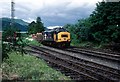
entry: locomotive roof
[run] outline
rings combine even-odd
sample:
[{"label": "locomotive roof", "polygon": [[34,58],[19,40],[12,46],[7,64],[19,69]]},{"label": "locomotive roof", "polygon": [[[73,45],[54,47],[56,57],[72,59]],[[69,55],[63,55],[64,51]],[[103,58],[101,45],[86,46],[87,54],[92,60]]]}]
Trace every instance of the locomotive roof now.
[{"label": "locomotive roof", "polygon": [[49,29],[43,32],[64,32],[68,31],[64,28],[58,27],[60,28]]}]

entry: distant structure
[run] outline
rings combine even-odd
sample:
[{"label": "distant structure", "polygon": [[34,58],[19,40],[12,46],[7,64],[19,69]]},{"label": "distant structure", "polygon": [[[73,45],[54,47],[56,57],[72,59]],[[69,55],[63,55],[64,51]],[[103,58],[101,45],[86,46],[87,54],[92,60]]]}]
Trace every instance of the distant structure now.
[{"label": "distant structure", "polygon": [[14,6],[15,8],[15,4],[14,0],[11,0],[11,27],[14,27],[14,21],[15,13],[15,9]]}]

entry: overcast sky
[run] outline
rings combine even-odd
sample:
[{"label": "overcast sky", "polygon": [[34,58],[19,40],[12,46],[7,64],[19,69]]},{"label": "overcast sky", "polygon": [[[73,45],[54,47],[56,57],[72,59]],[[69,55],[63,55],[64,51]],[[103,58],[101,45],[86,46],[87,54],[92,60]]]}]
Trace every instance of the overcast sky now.
[{"label": "overcast sky", "polygon": [[[38,16],[40,16],[45,26],[62,26],[69,23],[72,24],[76,22],[77,22],[78,19],[85,18],[89,16],[95,8],[98,1],[100,2],[103,0],[14,0],[15,4],[15,18],[22,19],[25,21],[30,22],[37,19],[35,18]],[[2,15],[1,13],[0,18],[3,17],[10,17],[11,13],[10,15],[11,4],[11,0],[0,0],[0,12],[2,12]]]}]

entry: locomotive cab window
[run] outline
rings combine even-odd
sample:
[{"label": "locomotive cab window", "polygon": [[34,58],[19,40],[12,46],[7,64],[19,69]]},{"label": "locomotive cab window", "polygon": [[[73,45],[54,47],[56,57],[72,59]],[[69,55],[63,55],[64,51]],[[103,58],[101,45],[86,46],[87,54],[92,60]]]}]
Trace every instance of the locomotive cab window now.
[{"label": "locomotive cab window", "polygon": [[68,35],[61,35],[61,37],[68,37]]}]

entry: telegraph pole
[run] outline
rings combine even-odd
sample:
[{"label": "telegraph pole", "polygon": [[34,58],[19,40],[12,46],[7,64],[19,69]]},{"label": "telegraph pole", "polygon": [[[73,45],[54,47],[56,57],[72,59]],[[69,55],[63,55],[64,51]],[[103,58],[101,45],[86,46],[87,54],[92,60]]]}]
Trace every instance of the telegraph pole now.
[{"label": "telegraph pole", "polygon": [[14,19],[15,15],[15,10],[14,6],[15,8],[15,4],[14,0],[11,0],[11,29],[12,33],[13,32],[12,34],[13,34],[12,36],[12,40],[11,38],[13,45],[14,46],[16,42],[14,37],[14,32],[13,30],[12,32],[12,29],[16,26],[14,25],[15,23]]},{"label": "telegraph pole", "polygon": [[15,9],[14,6],[15,8],[15,4],[14,0],[11,0],[11,27],[14,27],[14,21],[15,13]]}]

